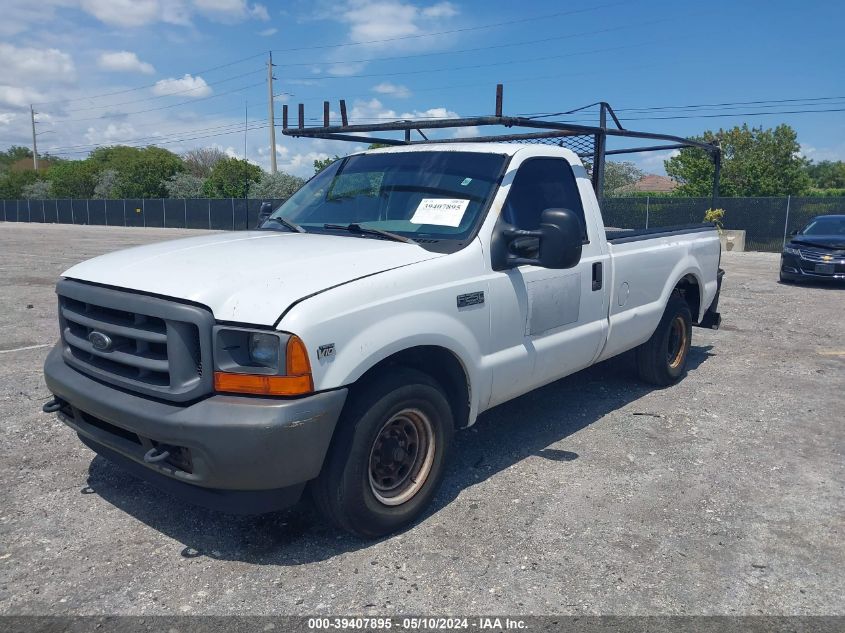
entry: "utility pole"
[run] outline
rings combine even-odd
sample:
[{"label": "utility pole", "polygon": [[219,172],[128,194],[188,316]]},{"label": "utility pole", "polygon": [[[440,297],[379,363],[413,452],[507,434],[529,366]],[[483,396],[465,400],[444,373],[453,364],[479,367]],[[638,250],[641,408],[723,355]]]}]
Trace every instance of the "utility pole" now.
[{"label": "utility pole", "polygon": [[276,146],[274,116],[274,99],[272,51],[270,50],[267,64],[268,70],[268,109],[271,153],[270,151],[271,167],[271,174],[277,174]]},{"label": "utility pole", "polygon": [[31,113],[32,139],[33,167],[34,171],[38,172],[38,156],[36,138],[35,115],[32,103],[30,107]]}]

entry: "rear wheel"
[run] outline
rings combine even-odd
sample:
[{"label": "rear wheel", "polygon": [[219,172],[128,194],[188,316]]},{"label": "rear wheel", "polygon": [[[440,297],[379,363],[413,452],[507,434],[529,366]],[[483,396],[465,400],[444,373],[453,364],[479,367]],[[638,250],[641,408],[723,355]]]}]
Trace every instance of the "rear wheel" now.
[{"label": "rear wheel", "polygon": [[674,293],[670,298],[660,323],[650,339],[636,349],[637,370],[641,379],[658,386],[667,386],[676,382],[684,375],[691,341],[692,329],[692,317],[688,304],[679,294]]},{"label": "rear wheel", "polygon": [[413,522],[424,511],[436,492],[442,478],[453,430],[453,418],[447,397],[437,382],[423,372],[399,367],[369,380],[351,395],[320,476],[312,485],[312,494],[318,509],[335,525],[362,537],[376,537],[391,533]]}]

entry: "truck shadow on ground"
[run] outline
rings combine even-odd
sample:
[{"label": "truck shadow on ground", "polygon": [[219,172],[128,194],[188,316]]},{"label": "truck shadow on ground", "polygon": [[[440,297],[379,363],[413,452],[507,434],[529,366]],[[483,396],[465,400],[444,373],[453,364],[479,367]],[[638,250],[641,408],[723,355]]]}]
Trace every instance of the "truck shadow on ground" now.
[{"label": "truck shadow on ground", "polygon": [[[534,456],[559,462],[570,462],[579,458],[578,454],[567,449],[563,440],[611,412],[635,401],[654,389],[636,380],[630,355],[623,355],[553,383],[486,412],[473,427],[456,435],[452,460],[441,489],[423,521],[454,501],[461,491],[493,476],[520,461]],[[97,455],[91,462],[86,493],[95,493],[120,510],[184,545],[180,555],[189,558],[199,556],[264,565],[298,565],[330,559],[342,553],[370,547],[374,542],[361,540],[326,525],[306,500],[286,511],[251,517],[229,515],[189,505],[133,477]],[[712,355],[710,346],[692,346],[687,369],[691,374]],[[641,415],[656,415],[647,411],[636,411]]]}]

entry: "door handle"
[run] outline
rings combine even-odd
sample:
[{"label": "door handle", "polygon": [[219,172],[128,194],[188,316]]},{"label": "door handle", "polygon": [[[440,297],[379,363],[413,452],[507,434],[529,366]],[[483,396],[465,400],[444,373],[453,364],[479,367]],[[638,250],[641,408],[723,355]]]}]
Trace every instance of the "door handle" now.
[{"label": "door handle", "polygon": [[601,262],[597,262],[592,265],[592,290],[595,291],[601,289],[603,284],[603,268]]}]

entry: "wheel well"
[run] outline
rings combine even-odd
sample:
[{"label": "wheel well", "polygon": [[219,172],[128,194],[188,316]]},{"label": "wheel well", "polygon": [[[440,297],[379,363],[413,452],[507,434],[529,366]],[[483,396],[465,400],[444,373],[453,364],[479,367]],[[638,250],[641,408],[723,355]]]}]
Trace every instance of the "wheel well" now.
[{"label": "wheel well", "polygon": [[376,374],[393,366],[402,366],[418,370],[428,375],[437,381],[445,391],[450,404],[456,429],[465,427],[469,424],[470,402],[469,380],[462,364],[454,354],[445,348],[436,346],[416,346],[396,353],[382,360],[371,368],[356,381],[356,385],[363,383]]},{"label": "wheel well", "polygon": [[690,309],[693,318],[693,322],[697,323],[699,318],[700,303],[701,299],[700,288],[697,280],[692,274],[688,274],[677,283],[674,290],[678,292],[682,298],[686,301]]}]

